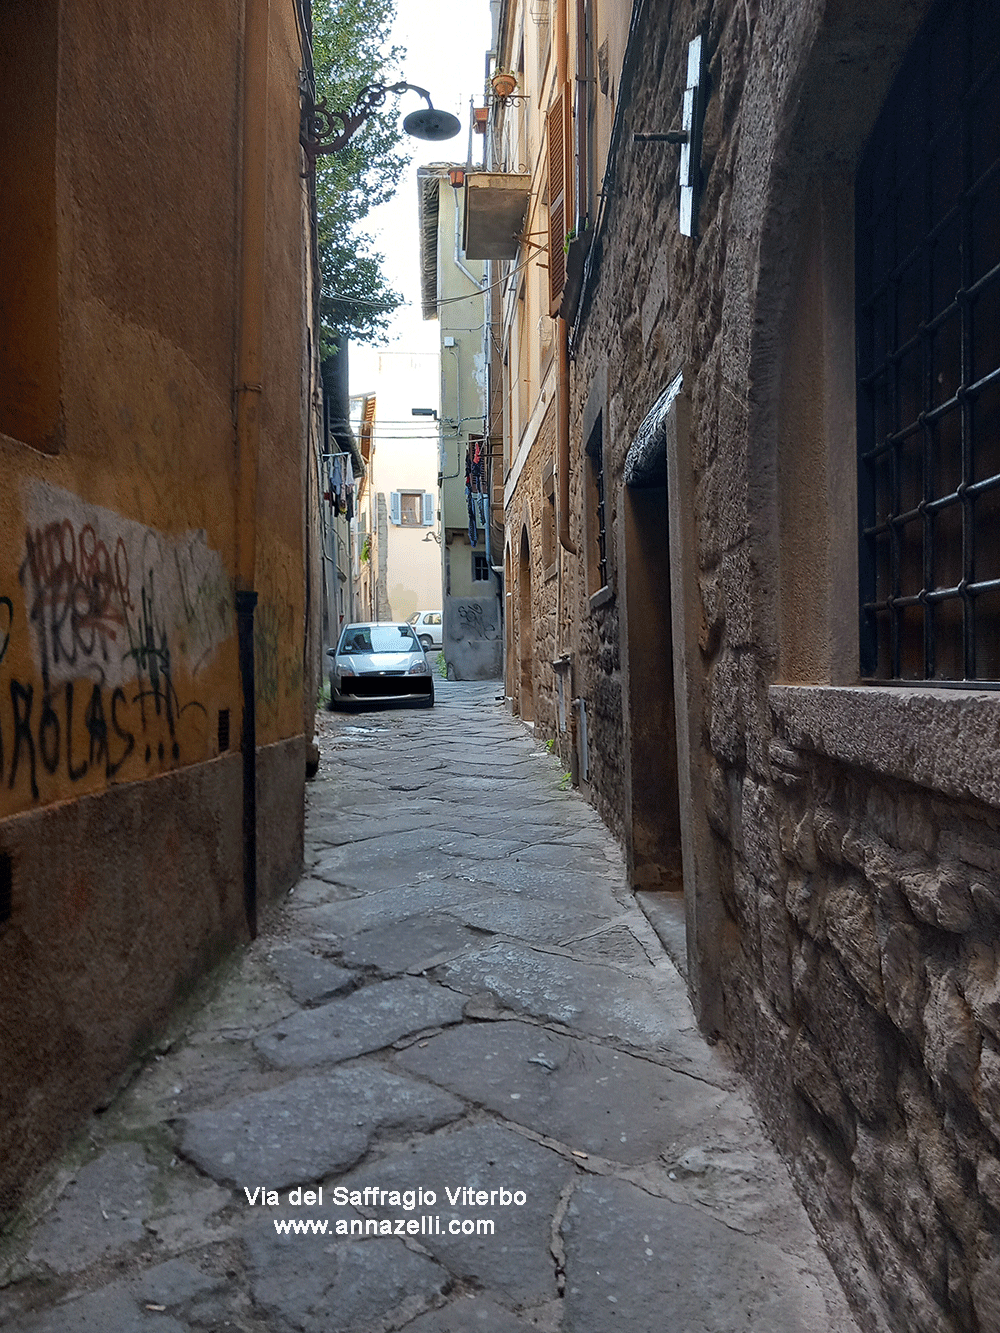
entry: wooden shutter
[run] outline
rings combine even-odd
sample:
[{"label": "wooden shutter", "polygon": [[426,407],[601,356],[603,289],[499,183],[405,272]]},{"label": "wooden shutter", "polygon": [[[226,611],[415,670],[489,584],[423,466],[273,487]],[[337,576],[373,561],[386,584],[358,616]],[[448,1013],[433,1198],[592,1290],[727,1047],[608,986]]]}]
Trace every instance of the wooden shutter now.
[{"label": "wooden shutter", "polygon": [[422,521],[424,526],[433,525],[435,517],[435,495],[426,491],[423,495],[423,500]]},{"label": "wooden shutter", "polygon": [[390,521],[395,525],[401,524],[401,496],[399,491],[390,492]]},{"label": "wooden shutter", "polygon": [[549,228],[549,313],[554,316],[558,314],[565,282],[566,264],[565,245],[566,235],[572,224],[573,211],[572,188],[572,120],[569,90],[564,86],[548,110],[546,125],[548,164]]}]

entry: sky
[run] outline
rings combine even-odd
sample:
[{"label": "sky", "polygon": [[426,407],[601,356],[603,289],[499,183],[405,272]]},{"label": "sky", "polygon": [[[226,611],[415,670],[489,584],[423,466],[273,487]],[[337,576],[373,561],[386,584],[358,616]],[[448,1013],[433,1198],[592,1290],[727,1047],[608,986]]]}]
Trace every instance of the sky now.
[{"label": "sky", "polygon": [[[486,56],[491,40],[489,0],[397,0],[397,17],[391,40],[408,52],[397,77],[428,90],[434,107],[457,115],[463,128],[454,139],[436,143],[407,138],[414,151],[411,163],[392,202],[368,214],[362,225],[385,257],[385,270],[390,286],[402,293],[408,304],[397,312],[386,338],[377,348],[352,343],[350,355],[351,393],[377,390],[379,350],[405,354],[438,351],[439,331],[437,321],[425,321],[421,317],[416,172],[418,166],[434,161],[452,160],[465,161],[468,152],[470,98],[482,105]],[[405,93],[398,98],[400,118],[426,105],[416,93]],[[473,162],[481,156],[482,138],[473,136]],[[429,386],[427,406],[437,404],[437,383]]]}]

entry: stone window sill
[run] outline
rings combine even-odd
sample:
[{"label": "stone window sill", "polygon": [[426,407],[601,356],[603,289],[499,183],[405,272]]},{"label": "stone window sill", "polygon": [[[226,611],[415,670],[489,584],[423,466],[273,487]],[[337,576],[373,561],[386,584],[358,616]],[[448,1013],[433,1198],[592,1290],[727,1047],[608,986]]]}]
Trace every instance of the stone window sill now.
[{"label": "stone window sill", "polygon": [[605,585],[589,597],[589,608],[590,612],[594,611],[610,602],[613,598],[613,590],[609,585]]},{"label": "stone window sill", "polygon": [[811,752],[875,773],[928,788],[954,798],[972,799],[1000,807],[1000,694],[992,691],[923,687],[773,685],[768,689],[769,704],[781,743],[797,751]]}]

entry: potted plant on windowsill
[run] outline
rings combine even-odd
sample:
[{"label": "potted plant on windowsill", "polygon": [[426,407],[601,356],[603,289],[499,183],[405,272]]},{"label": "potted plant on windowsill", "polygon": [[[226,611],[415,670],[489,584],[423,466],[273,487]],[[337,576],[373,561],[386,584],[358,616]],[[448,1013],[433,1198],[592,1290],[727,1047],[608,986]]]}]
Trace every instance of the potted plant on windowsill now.
[{"label": "potted plant on windowsill", "polygon": [[560,307],[560,316],[570,322],[575,316],[582,289],[584,266],[593,238],[593,232],[585,221],[579,233],[575,229],[566,234],[564,245],[566,259],[563,295]]}]

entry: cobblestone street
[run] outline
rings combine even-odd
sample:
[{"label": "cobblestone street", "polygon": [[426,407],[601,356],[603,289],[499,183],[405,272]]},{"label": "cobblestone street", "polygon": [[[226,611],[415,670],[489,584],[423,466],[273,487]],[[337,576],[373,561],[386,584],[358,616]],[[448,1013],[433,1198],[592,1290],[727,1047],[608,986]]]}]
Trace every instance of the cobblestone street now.
[{"label": "cobblestone street", "polygon": [[[849,1333],[855,1326],[790,1184],[721,1048],[709,1048],[696,1029],[682,980],[628,889],[619,849],[592,809],[567,785],[558,763],[497,701],[498,683],[439,683],[437,707],[322,717],[320,772],[310,786],[305,875],[250,947],[231,960],[112,1105],[93,1119],[5,1257],[0,1323],[12,1333],[241,1330],[245,1333],[365,1333],[406,1327],[414,1333],[513,1333],[520,1329],[689,1333]],[[278,1223],[314,1221],[313,1234],[279,1234]]]}]

